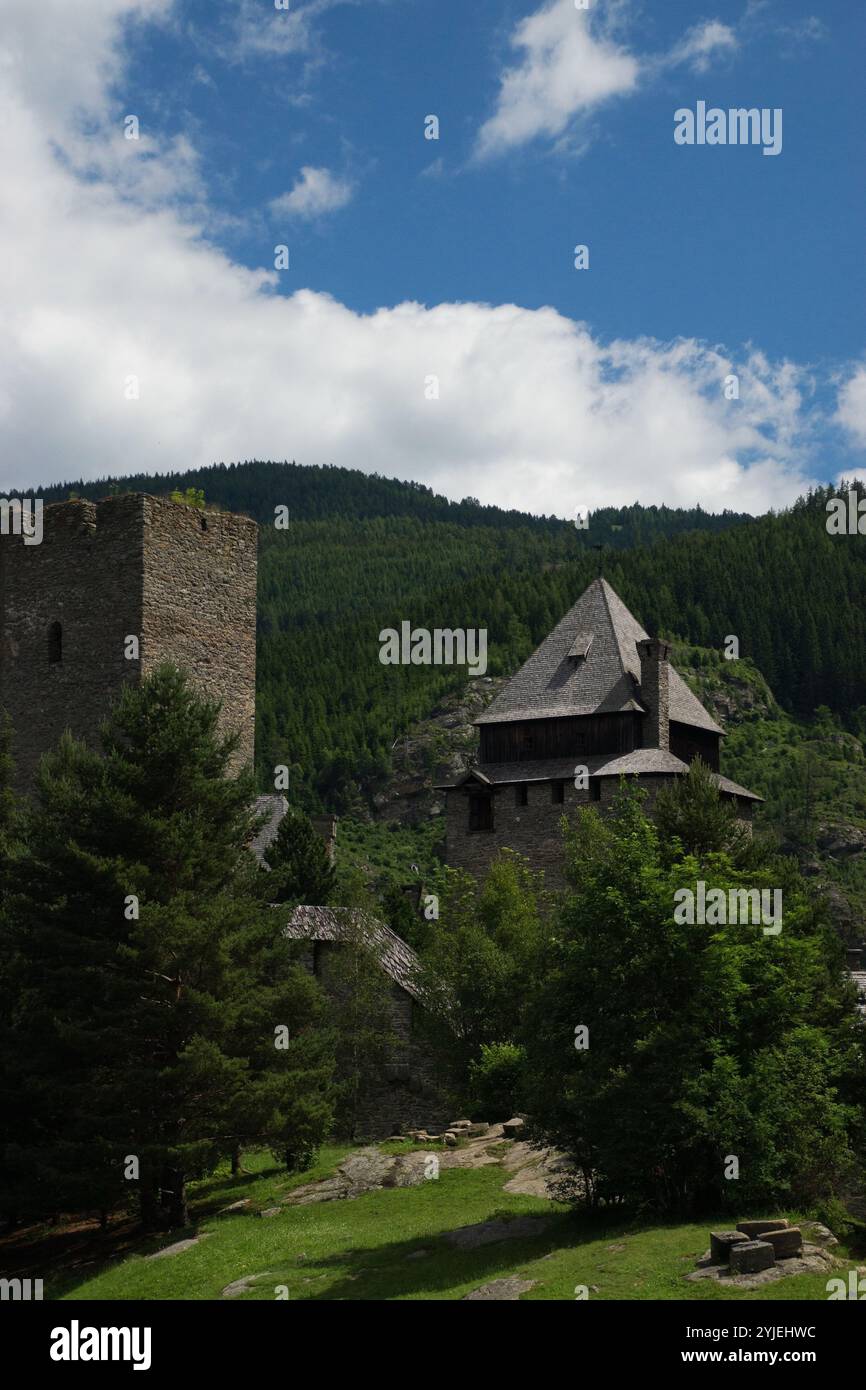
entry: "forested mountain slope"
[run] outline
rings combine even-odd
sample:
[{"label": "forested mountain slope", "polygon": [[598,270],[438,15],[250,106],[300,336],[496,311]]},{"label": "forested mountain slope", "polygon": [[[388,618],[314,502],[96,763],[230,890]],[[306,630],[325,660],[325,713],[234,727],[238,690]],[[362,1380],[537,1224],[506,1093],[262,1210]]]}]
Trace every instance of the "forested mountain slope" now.
[{"label": "forested mountain slope", "polygon": [[[394,770],[394,742],[465,682],[465,672],[453,667],[381,665],[379,632],[407,620],[413,627],[486,628],[490,676],[509,674],[525,659],[601,569],[646,629],[719,651],[730,634],[769,683],[782,710],[807,720],[824,705],[849,729],[859,728],[866,699],[866,537],[827,535],[824,492],[817,492],[782,514],[759,517],[636,506],[593,513],[585,531],[573,523],[445,500],[425,487],[342,469],[251,462],[167,476],[146,476],[41,490],[47,502],[75,492],[98,497],[120,487],[158,492],[191,486],[203,488],[208,504],[245,510],[261,521],[257,754],[260,784],[269,787],[276,763],[291,766],[292,799],[312,809],[358,812],[371,806]],[[277,531],[272,524],[275,505],[289,506],[290,526]]]}]

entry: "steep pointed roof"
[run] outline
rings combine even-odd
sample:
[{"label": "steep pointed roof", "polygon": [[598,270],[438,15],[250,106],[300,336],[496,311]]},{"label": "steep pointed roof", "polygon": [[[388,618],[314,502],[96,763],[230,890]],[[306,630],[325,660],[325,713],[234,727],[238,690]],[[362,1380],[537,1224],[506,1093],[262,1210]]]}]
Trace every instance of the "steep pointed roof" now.
[{"label": "steep pointed roof", "polygon": [[[640,660],[636,645],[648,635],[604,578],[594,580],[570,610],[475,723],[488,724],[536,718],[575,716],[609,712],[645,712],[640,702]],[[718,733],[724,732],[689,689],[676,670],[670,666],[670,720]],[[586,647],[585,658],[574,652],[579,649]]]}]

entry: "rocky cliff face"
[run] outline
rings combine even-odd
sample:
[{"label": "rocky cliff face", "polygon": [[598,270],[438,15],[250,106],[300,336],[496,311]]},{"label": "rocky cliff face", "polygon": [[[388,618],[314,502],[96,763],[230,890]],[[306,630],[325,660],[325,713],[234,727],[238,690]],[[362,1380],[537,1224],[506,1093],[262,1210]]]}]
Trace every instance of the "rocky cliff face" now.
[{"label": "rocky cliff face", "polygon": [[405,735],[396,740],[392,752],[394,774],[384,789],[373,798],[373,819],[381,821],[395,821],[402,825],[413,826],[444,814],[444,797],[433,789],[434,782],[446,781],[459,776],[476,762],[478,735],[473,722],[507,682],[506,677],[479,677],[468,681],[463,691],[444,698],[428,718],[413,725]]}]

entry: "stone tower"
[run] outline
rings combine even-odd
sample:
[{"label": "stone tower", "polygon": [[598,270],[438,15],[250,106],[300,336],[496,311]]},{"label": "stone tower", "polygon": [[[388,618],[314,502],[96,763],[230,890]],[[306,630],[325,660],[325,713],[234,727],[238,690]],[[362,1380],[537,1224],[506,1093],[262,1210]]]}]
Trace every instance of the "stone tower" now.
[{"label": "stone tower", "polygon": [[[140,679],[166,660],[188,672],[198,692],[222,702],[222,727],[240,734],[237,765],[251,761],[254,753],[257,526],[252,520],[234,514],[200,510],[149,495],[130,493],[94,502],[78,499],[45,507],[42,543],[25,545],[21,536],[0,536],[0,707],[11,715],[18,786],[25,792],[32,787],[40,755],[55,746],[65,728],[98,748],[97,729],[123,684]],[[139,660],[127,658],[130,636],[138,637]]]}]

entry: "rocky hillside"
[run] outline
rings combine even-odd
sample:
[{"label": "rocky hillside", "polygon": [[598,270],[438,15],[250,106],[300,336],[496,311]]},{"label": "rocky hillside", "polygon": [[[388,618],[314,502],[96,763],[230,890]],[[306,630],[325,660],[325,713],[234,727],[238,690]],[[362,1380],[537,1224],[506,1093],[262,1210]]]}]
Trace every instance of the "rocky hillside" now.
[{"label": "rocky hillside", "polygon": [[829,710],[819,709],[813,722],[798,721],[781,709],[760,672],[748,660],[726,661],[714,651],[676,643],[673,658],[680,672],[727,731],[722,754],[722,770],[739,783],[761,793],[766,799],[755,823],[775,838],[784,852],[796,855],[805,874],[815,877],[833,904],[837,924],[848,943],[860,944],[866,931],[866,757],[864,733],[847,732]]}]

